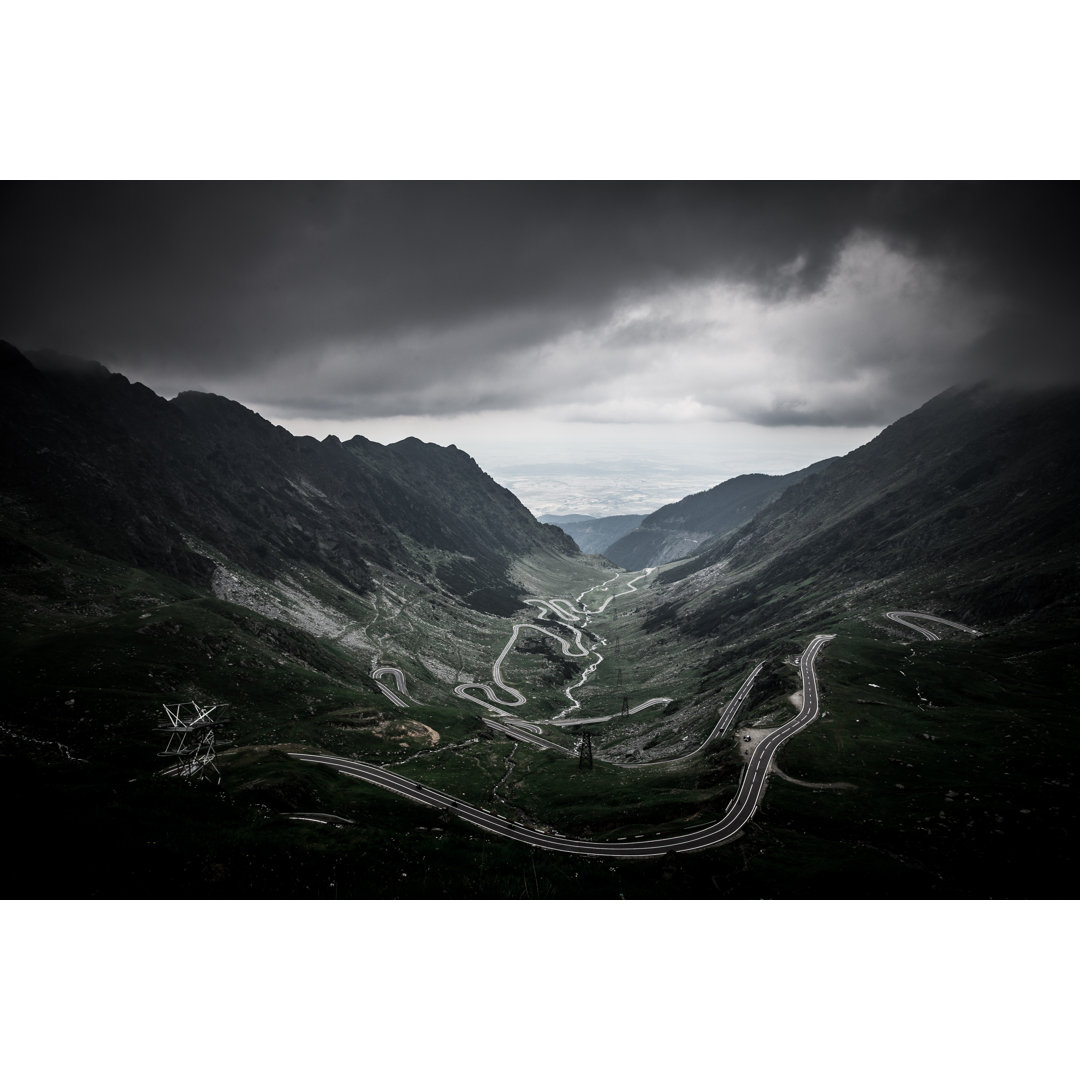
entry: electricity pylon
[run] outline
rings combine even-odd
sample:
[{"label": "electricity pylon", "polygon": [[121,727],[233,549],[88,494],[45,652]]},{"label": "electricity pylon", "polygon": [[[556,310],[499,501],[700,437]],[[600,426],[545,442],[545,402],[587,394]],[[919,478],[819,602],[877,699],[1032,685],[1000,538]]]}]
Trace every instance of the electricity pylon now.
[{"label": "electricity pylon", "polygon": [[591,732],[585,731],[582,735],[579,751],[579,769],[592,769],[593,763],[591,741]]},{"label": "electricity pylon", "polygon": [[166,749],[159,752],[159,756],[176,758],[176,763],[161,771],[161,775],[182,777],[189,780],[211,770],[221,778],[214,762],[216,754],[214,743],[214,727],[227,721],[209,716],[219,705],[203,707],[193,702],[163,705],[169,721],[157,725],[156,730],[169,733]]}]

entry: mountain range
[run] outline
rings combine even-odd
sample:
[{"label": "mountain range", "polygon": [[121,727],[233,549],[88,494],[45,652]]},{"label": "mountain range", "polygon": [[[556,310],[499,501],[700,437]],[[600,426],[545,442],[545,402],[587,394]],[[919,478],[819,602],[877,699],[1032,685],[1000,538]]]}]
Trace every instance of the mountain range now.
[{"label": "mountain range", "polygon": [[558,526],[571,536],[583,552],[601,554],[617,565],[629,570],[637,570],[676,561],[685,558],[725,533],[745,523],[789,486],[827,466],[831,458],[786,475],[744,474],[724,481],[707,490],[686,496],[647,515],[617,515],[598,518],[586,515],[541,515],[540,521]]},{"label": "mountain range", "polygon": [[521,591],[506,575],[512,559],[535,549],[571,553],[577,549],[558,529],[540,525],[511,493],[494,483],[465,452],[409,439],[387,447],[358,436],[347,441],[296,437],[236,403],[213,394],[185,392],[170,402],[95,363],[48,353],[33,354],[33,363],[8,344],[0,344],[2,484],[8,514],[34,533],[44,533],[136,567],[159,571],[206,589],[223,559],[264,578],[301,566],[316,569],[360,596],[371,591],[373,565],[416,576],[479,611],[505,615],[519,607]]},{"label": "mountain range", "polygon": [[[662,508],[599,555],[582,553],[562,528],[539,522],[460,449],[423,443],[299,438],[225,397],[186,392],[170,401],[92,362],[0,344],[0,638],[6,706],[0,725],[0,788],[9,816],[22,815],[7,857],[17,894],[89,896],[306,896],[331,875],[358,896],[518,896],[526,872],[539,896],[626,896],[1055,895],[1065,886],[1077,822],[1067,791],[1074,778],[1075,637],[1080,623],[1080,389],[1013,390],[987,384],[947,390],[857,450],[785,477],[741,476]],[[611,838],[721,813],[740,774],[742,736],[730,732],[684,766],[641,770],[699,743],[755,665],[761,665],[739,731],[777,724],[798,686],[792,659],[816,633],[836,634],[821,660],[825,714],[784,750],[783,767],[801,787],[771,789],[749,834],[759,858],[737,844],[651,868],[531,854],[389,795],[295,763],[289,751],[316,751],[372,761],[545,829]],[[218,755],[223,783],[185,785],[163,778],[158,721],[163,701],[228,702]],[[519,743],[485,722],[509,709],[454,690],[503,679],[528,694],[520,714],[538,729],[567,705],[567,687],[575,684],[585,715],[613,714],[590,729],[598,767],[579,771],[571,729],[543,728],[567,754]],[[979,628],[981,638],[920,643],[883,617],[891,609],[922,611]],[[577,598],[616,580],[628,585],[587,624],[562,623]],[[660,572],[619,573],[614,547],[626,542]],[[385,669],[400,673],[397,702],[377,680]],[[295,825],[294,818],[318,809],[331,824]],[[630,698],[663,706],[630,716]],[[534,601],[566,597],[561,610]]]},{"label": "mountain range", "polygon": [[541,515],[538,520],[544,523],[556,525],[569,535],[584,553],[604,554],[611,545],[638,527],[644,521],[646,514],[629,514],[600,517],[572,514],[570,515]]},{"label": "mountain range", "polygon": [[631,570],[660,565],[686,558],[712,540],[747,522],[789,487],[826,467],[831,461],[824,460],[787,475],[746,474],[728,479],[708,490],[689,495],[675,503],[664,506],[644,518],[639,525],[614,541],[602,553],[618,565]]}]

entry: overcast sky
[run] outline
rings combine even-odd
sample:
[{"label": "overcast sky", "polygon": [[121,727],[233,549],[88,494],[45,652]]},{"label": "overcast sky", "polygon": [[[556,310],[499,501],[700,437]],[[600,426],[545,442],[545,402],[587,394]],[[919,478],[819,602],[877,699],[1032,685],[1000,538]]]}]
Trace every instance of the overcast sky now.
[{"label": "overcast sky", "polygon": [[94,359],[169,396],[190,387],[227,394],[298,433],[364,435],[386,443],[408,435],[461,446],[495,475],[517,463],[630,458],[702,465],[719,480],[740,471],[787,471],[856,446],[948,385],[986,377],[1050,381],[1076,377],[1077,284],[1074,194],[1068,185],[746,183],[688,184],[103,184],[3,184],[0,219],[5,251],[0,278],[0,335],[25,350],[46,347]]}]

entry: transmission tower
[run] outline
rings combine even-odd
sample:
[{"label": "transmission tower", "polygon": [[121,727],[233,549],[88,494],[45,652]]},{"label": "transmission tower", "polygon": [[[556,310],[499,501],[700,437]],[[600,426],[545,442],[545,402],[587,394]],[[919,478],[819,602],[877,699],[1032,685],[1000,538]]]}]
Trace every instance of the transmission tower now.
[{"label": "transmission tower", "polygon": [[628,718],[629,714],[629,710],[628,697],[624,695],[622,701],[621,718]]},{"label": "transmission tower", "polygon": [[592,749],[591,744],[591,732],[585,731],[582,735],[579,751],[579,769],[592,769],[593,765]]},{"label": "transmission tower", "polygon": [[221,779],[215,764],[214,727],[228,721],[214,718],[210,715],[219,705],[204,707],[192,702],[163,705],[168,718],[166,722],[159,724],[155,730],[169,734],[166,749],[160,752],[158,756],[174,758],[176,763],[161,771],[164,776],[177,776],[190,780],[198,776],[206,777],[207,770],[212,770]]}]

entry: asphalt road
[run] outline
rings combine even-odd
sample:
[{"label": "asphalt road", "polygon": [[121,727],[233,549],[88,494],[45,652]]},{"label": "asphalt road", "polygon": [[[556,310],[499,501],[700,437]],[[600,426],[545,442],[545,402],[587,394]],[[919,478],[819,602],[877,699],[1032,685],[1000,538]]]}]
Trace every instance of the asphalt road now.
[{"label": "asphalt road", "polygon": [[765,664],[761,661],[751,672],[732,700],[723,711],[715,728],[702,745],[702,749],[717,736],[726,732],[739,709],[745,701],[756,678]]},{"label": "asphalt road", "polygon": [[495,706],[518,706],[525,703],[527,699],[517,690],[504,682],[501,672],[501,666],[517,639],[522,630],[533,630],[554,639],[560,646],[564,655],[571,657],[585,657],[590,655],[590,651],[583,644],[580,631],[572,627],[566,627],[574,634],[575,640],[573,646],[557,634],[545,628],[531,624],[520,623],[514,624],[510,638],[492,666],[493,680],[500,690],[511,696],[512,700],[500,700],[486,684],[474,683],[461,683],[454,688],[455,695],[502,715],[508,715],[498,708],[493,708],[491,704],[472,696],[470,691],[477,690],[485,694]]},{"label": "asphalt road", "polygon": [[803,704],[796,716],[768,732],[754,747],[736,794],[722,819],[675,836],[647,838],[643,835],[608,842],[579,840],[530,829],[507,820],[500,815],[471,806],[437,790],[406,779],[378,766],[327,755],[292,753],[290,757],[336,769],[339,773],[369,782],[429,806],[450,811],[462,819],[498,835],[544,849],[574,854],[627,858],[657,857],[670,853],[695,851],[727,842],[735,838],[752,818],[760,802],[772,759],[782,743],[810,724],[819,714],[819,697],[814,663],[821,649],[834,635],[817,635],[800,656],[799,668],[803,684]]},{"label": "asphalt road", "polygon": [[[561,727],[571,727],[583,724],[601,723],[621,718],[624,714],[620,712],[613,714],[595,717],[575,718],[544,721],[552,726]],[[626,715],[633,715],[652,707],[669,704],[673,699],[666,697],[654,697],[628,709]]]},{"label": "asphalt road", "polygon": [[686,760],[700,753],[717,737],[727,731],[735,716],[748,696],[754,681],[764,664],[760,662],[749,675],[733,698],[721,712],[718,722],[699,746],[687,753],[674,758],[668,758],[647,762],[610,763],[629,768],[644,768],[653,766],[668,765]]},{"label": "asphalt road", "polygon": [[505,724],[486,718],[483,722],[488,726],[520,741],[527,742],[543,750],[552,749],[564,754],[573,755],[575,751],[545,738],[531,726],[527,727],[517,724],[512,721]]},{"label": "asphalt road", "polygon": [[[557,719],[580,706],[571,692],[585,683],[604,658],[597,650],[588,648],[583,642],[581,630],[570,624],[582,622],[585,626],[592,616],[604,611],[612,600],[637,591],[635,583],[647,577],[656,568],[647,568],[623,584],[627,587],[624,592],[609,595],[600,607],[594,610],[587,609],[582,602],[584,597],[597,588],[606,588],[623,576],[621,572],[599,585],[583,593],[574,602],[564,599],[528,599],[524,603],[538,606],[540,617],[551,616],[573,636],[573,644],[547,628],[531,623],[514,624],[510,638],[492,665],[492,679],[496,687],[508,696],[509,700],[499,698],[488,684],[472,682],[459,684],[453,689],[456,696],[481,706],[497,716],[508,717],[512,715],[504,710],[525,704],[527,699],[522,693],[502,680],[501,666],[523,630],[534,630],[551,638],[559,644],[563,654],[573,658],[595,657],[594,661],[582,675],[578,682],[567,688],[566,695],[573,704],[562,712]],[[662,700],[655,698],[637,708],[645,708]],[[473,691],[481,693],[487,700],[474,696]]]},{"label": "asphalt road", "polygon": [[[404,673],[398,668],[390,666],[382,666],[372,671],[372,677],[381,692],[394,704],[407,709],[409,705],[398,695],[406,693]],[[385,674],[392,675],[396,683],[398,694],[379,681],[380,677]]]},{"label": "asphalt road", "polygon": [[305,821],[314,823],[338,825],[351,825],[356,823],[353,820],[339,815],[322,812],[300,812],[302,813],[289,814],[285,815],[291,820]]},{"label": "asphalt road", "polygon": [[925,628],[907,621],[911,618],[931,621],[957,629],[975,636],[981,636],[979,631],[972,628],[956,622],[925,613],[906,611],[890,611],[885,613],[887,618],[919,633],[929,640],[940,640],[939,635]]}]

